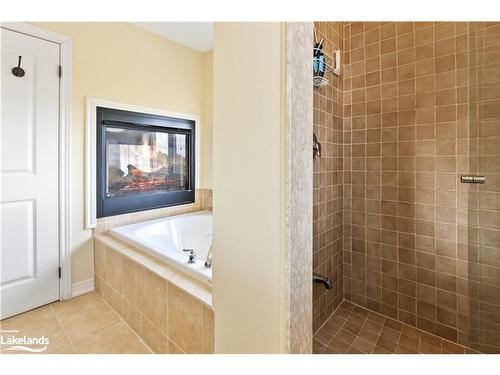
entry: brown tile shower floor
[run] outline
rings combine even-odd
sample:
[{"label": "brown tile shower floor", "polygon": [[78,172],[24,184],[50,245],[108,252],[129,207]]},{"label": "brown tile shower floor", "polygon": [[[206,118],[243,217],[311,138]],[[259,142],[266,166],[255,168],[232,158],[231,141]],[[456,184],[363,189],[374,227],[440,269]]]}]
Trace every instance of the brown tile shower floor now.
[{"label": "brown tile shower floor", "polygon": [[416,328],[353,304],[345,300],[323,326],[315,334],[313,340],[313,354],[365,354],[369,353],[382,354],[396,353],[405,354],[415,354],[419,353],[428,354],[457,354],[472,353],[473,351],[467,348],[445,340]]}]

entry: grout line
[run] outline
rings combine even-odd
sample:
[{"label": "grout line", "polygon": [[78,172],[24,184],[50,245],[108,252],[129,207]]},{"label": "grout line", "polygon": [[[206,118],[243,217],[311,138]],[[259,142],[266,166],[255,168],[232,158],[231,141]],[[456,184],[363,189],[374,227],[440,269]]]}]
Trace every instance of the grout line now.
[{"label": "grout line", "polygon": [[50,305],[50,309],[52,313],[56,319],[64,334],[65,335],[74,351],[74,353],[79,353],[76,348],[76,347],[73,342],[73,341],[70,336],[67,332],[62,323],[53,306],[58,303],[61,303],[61,301],[58,301]]},{"label": "grout line", "polygon": [[[365,326],[368,319],[366,316],[365,319],[362,325],[360,330],[356,336],[355,340],[353,340],[353,343],[356,339],[360,338],[359,339],[364,341],[371,345],[373,344],[369,342],[363,338],[359,336],[359,332],[361,332]],[[374,346],[374,347],[370,353],[365,353],[367,354],[371,354],[377,345],[376,346],[376,343],[372,345]],[[349,316],[349,318],[352,314],[352,310]],[[351,347],[353,346],[351,343]],[[360,349],[354,348],[358,350]],[[366,308],[365,310],[367,310]]]},{"label": "grout line", "polygon": [[[339,332],[344,329],[345,325],[347,322],[347,317],[344,322],[341,326],[339,330]],[[349,346],[348,347],[346,351],[346,354],[352,347],[352,343],[349,344],[345,343]],[[334,337],[335,337],[339,334],[337,333]],[[348,331],[347,331],[347,332],[351,333]],[[349,315],[350,316],[351,312]]]},{"label": "grout line", "polygon": [[338,305],[334,310],[322,324],[314,333],[313,331],[313,336],[321,330],[326,324],[335,314],[343,302],[348,300],[342,299],[340,303]]},{"label": "grout line", "polygon": [[[347,317],[346,319],[340,318],[346,321],[340,326],[339,331],[343,329],[347,321]],[[332,318],[334,314],[332,313],[330,317],[327,319],[323,325],[325,325],[328,321],[329,323],[330,318]],[[353,344],[349,344],[345,343],[350,346],[349,347],[347,350],[349,350],[352,345]],[[323,344],[328,347],[329,347],[329,343],[327,344]],[[337,331],[337,334],[332,337],[336,337],[338,333]],[[340,307],[340,303],[339,305],[336,310]],[[319,339],[316,340],[320,341],[322,343]],[[344,302],[345,300],[341,301]]]},{"label": "grout line", "polygon": [[425,331],[420,328],[410,325],[397,319],[392,318],[385,315],[369,309],[365,307],[358,305],[358,304],[351,301],[346,301],[353,304],[359,307],[382,316],[387,319],[387,318],[398,321],[398,322],[402,324],[416,329],[423,333],[433,336],[439,339],[461,347],[467,350],[472,349],[447,339],[441,337],[429,332]]},{"label": "grout line", "polygon": [[[369,156],[367,154],[367,145],[368,139],[367,135],[368,131],[368,118],[367,109],[368,105],[367,94],[367,78],[366,80],[367,60],[365,53],[366,47],[363,47],[363,60],[365,79],[363,91],[364,91],[364,106],[363,110],[364,128],[363,152],[364,166],[363,177],[364,185],[363,198],[364,202],[363,207],[363,225],[364,229],[363,236],[363,269],[364,267],[363,273],[364,279],[367,280],[368,272],[368,258],[367,249],[368,251],[366,228],[368,228],[366,206],[368,200],[367,195],[368,186],[367,179],[367,164],[369,160]],[[363,23],[363,30],[362,34],[363,42],[363,46],[365,46],[366,38],[366,23]],[[364,299],[366,302],[368,285],[365,281],[363,290],[364,294]],[[379,86],[381,91],[381,72],[377,71],[379,78]],[[376,56],[380,59],[381,57],[380,53]],[[377,44],[380,52],[380,45],[378,42]]]},{"label": "grout line", "polygon": [[[150,350],[152,354],[156,354],[149,346],[139,335],[125,320],[106,300],[100,295],[96,292],[95,292],[111,310],[117,314],[122,322],[132,331],[140,342],[141,342]],[[122,309],[123,307],[123,295],[122,297]]]},{"label": "grout line", "polygon": [[[137,333],[123,318],[104,298],[95,291],[96,295],[115,313],[116,313],[120,320],[118,321],[101,328],[96,331],[84,336],[85,337],[91,334],[94,334],[117,323],[121,321],[132,331],[137,338],[139,342],[142,342],[146,347],[148,349],[151,351],[151,354],[156,354],[147,344]],[[123,301],[122,304],[123,306]]]}]

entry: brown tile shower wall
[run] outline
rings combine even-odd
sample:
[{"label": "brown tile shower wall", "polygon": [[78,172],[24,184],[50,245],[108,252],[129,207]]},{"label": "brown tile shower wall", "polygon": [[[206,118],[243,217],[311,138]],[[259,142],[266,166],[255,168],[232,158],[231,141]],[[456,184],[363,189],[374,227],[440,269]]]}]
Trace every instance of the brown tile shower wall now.
[{"label": "brown tile shower wall", "polygon": [[422,22],[345,22],[344,27],[345,68],[343,85],[344,147],[344,296],[355,303],[453,341],[465,344],[468,332],[468,257],[464,252],[467,248],[467,196],[458,182],[460,174],[468,169],[468,23],[440,22]]},{"label": "brown tile shower wall", "polygon": [[[333,289],[327,290],[320,284],[313,284],[313,330],[316,331],[326,320],[343,299],[342,256],[342,90],[342,78],[327,72],[326,77],[329,81],[328,85],[314,89],[314,131],[322,147],[322,156],[314,160],[313,219],[313,271],[331,278]],[[343,39],[342,22],[316,22],[315,27],[318,40],[324,38],[324,51],[331,56],[334,50],[342,49]]]},{"label": "brown tile shower wall", "polygon": [[474,174],[486,176],[486,184],[467,186],[468,201],[463,200],[469,205],[469,230],[463,237],[468,240],[469,247],[462,250],[461,255],[469,257],[469,285],[470,331],[469,344],[471,348],[487,353],[500,353],[500,347],[500,23],[471,23],[469,43],[470,57],[469,61],[470,69],[470,123],[469,127],[470,141],[470,171]]}]

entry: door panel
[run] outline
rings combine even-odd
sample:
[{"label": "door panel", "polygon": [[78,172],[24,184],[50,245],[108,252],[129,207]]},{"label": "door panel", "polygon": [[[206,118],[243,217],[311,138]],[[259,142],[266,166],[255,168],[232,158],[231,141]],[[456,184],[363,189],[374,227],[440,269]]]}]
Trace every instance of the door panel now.
[{"label": "door panel", "polygon": [[[59,45],[44,40],[7,30],[1,28],[1,108],[0,154],[1,158],[1,200],[0,204],[1,224],[1,301],[0,311],[2,319],[59,299],[59,234],[58,189],[59,173],[58,168],[59,130]],[[26,71],[23,77],[15,77],[10,70],[18,64],[18,56],[22,56],[21,67]]]},{"label": "door panel", "polygon": [[3,203],[1,203],[2,227],[2,247],[1,284],[6,285],[36,277],[36,271],[34,263],[34,252],[35,248],[34,241],[35,237],[34,233],[35,221],[33,200]]},{"label": "door panel", "polygon": [[[2,61],[2,95],[2,108],[6,109],[2,116],[2,140],[1,144],[2,156],[1,169],[3,173],[33,173],[35,140],[33,139],[35,135],[35,129],[34,110],[36,106],[34,89],[35,81],[35,77],[31,74],[21,78],[14,76],[11,72],[13,62],[15,55],[22,55],[21,61],[23,69],[28,72],[34,72],[33,60],[34,60],[33,52],[18,48],[14,48],[2,45],[2,53],[5,57]],[[16,110],[7,110],[14,107]]]}]

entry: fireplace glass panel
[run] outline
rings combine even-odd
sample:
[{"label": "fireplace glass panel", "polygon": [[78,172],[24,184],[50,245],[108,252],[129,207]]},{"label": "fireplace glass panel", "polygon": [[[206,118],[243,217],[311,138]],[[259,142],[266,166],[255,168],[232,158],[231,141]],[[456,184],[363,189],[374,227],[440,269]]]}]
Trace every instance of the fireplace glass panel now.
[{"label": "fireplace glass panel", "polygon": [[152,130],[139,130],[114,126],[106,126],[105,131],[106,163],[106,175],[105,194],[106,198],[113,198],[134,195],[164,192],[180,191],[189,189],[188,142],[188,136],[184,134]]}]

